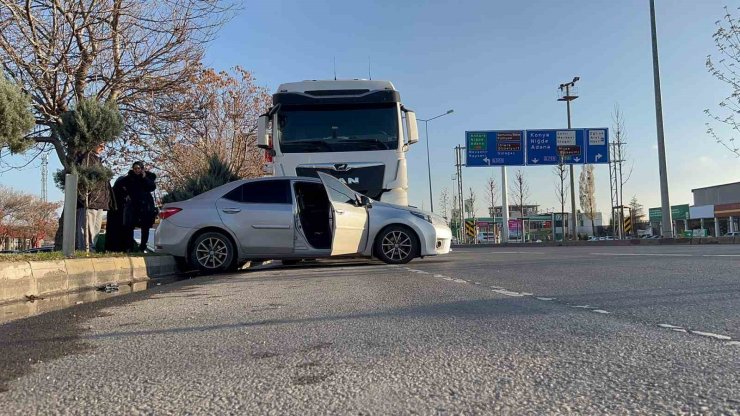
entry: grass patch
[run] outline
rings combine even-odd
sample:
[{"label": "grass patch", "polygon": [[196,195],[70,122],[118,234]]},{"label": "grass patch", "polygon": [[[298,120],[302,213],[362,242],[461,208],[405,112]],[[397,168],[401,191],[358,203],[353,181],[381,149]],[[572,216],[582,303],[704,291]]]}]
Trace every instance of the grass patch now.
[{"label": "grass patch", "polygon": [[[0,254],[0,262],[34,261],[44,261],[65,260],[66,258],[61,251],[56,251],[52,252],[32,253]],[[89,253],[82,251],[76,251],[74,256],[71,258],[103,258],[126,257],[140,257],[159,256],[164,254],[158,253],[145,253],[137,252],[127,253],[115,252]]]}]

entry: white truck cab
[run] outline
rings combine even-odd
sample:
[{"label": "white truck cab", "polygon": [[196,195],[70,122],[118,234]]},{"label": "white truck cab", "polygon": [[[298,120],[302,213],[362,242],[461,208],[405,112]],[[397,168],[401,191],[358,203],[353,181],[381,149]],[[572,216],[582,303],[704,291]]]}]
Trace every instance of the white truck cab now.
[{"label": "white truck cab", "polygon": [[302,176],[317,177],[319,172],[327,173],[339,179],[355,190],[376,200],[408,206],[408,184],[406,154],[410,145],[418,142],[418,129],[414,112],[403,107],[399,94],[390,81],[357,80],[314,80],[281,84],[274,95],[272,108],[259,119],[258,146],[265,149],[272,163],[272,174],[276,176]]}]

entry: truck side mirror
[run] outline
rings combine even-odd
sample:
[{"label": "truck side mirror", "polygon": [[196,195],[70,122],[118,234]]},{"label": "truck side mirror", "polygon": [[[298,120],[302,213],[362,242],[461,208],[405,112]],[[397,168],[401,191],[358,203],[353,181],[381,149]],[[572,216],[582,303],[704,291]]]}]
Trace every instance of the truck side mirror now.
[{"label": "truck side mirror", "polygon": [[261,115],[258,120],[257,143],[257,147],[264,149],[270,149],[270,145],[268,133],[267,131],[267,127],[269,119],[267,115]]},{"label": "truck side mirror", "polygon": [[414,111],[407,110],[406,114],[408,139],[408,144],[416,144],[419,140],[419,136],[416,116]]}]

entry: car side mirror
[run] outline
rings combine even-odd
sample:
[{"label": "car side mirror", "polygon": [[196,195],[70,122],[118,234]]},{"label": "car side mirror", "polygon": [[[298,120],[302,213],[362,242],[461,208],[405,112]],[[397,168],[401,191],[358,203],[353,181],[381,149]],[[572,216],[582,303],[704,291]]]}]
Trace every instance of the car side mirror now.
[{"label": "car side mirror", "polygon": [[370,207],[371,205],[371,199],[368,197],[364,195],[358,194],[356,194],[356,198],[358,206],[363,206]]}]

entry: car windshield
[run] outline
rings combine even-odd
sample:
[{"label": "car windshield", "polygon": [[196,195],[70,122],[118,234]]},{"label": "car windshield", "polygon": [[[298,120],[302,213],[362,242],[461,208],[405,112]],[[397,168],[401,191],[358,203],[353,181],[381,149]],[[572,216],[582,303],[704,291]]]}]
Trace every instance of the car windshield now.
[{"label": "car windshield", "polygon": [[278,133],[280,150],[285,153],[339,152],[398,149],[398,110],[396,104],[366,105],[359,106],[287,106],[282,108],[278,114]]}]

